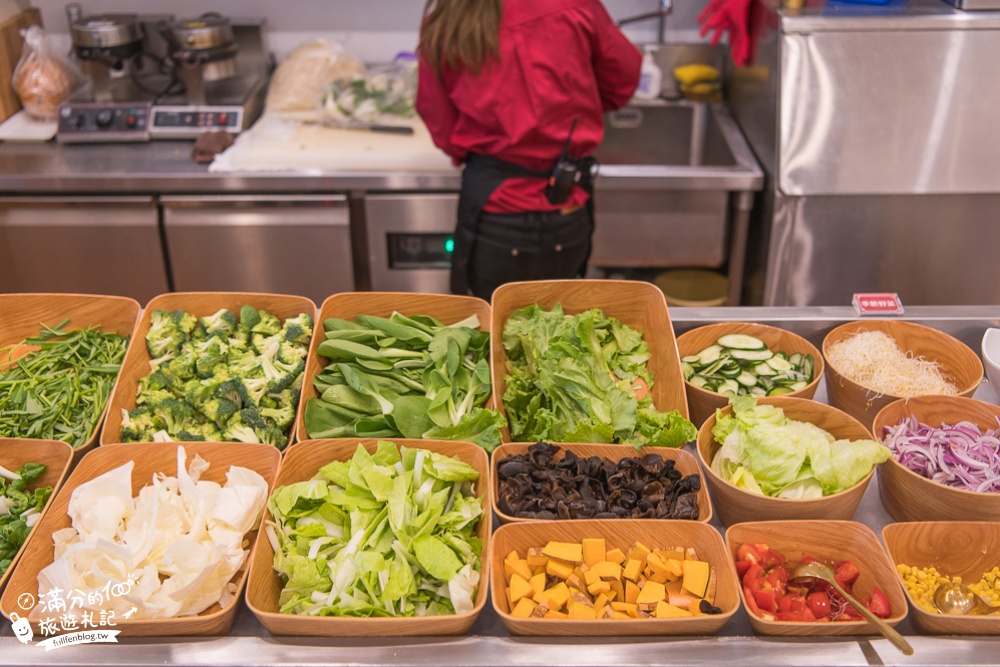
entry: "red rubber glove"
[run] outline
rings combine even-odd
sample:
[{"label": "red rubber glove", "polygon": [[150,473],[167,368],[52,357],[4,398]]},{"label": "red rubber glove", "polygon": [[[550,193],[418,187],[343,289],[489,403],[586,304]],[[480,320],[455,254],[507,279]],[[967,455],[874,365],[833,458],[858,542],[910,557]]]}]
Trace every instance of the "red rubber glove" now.
[{"label": "red rubber glove", "polygon": [[698,18],[698,22],[702,24],[700,35],[705,36],[712,31],[711,44],[716,46],[723,36],[728,33],[731,57],[737,66],[743,66],[747,64],[755,48],[750,36],[750,10],[753,0],[711,0]]}]

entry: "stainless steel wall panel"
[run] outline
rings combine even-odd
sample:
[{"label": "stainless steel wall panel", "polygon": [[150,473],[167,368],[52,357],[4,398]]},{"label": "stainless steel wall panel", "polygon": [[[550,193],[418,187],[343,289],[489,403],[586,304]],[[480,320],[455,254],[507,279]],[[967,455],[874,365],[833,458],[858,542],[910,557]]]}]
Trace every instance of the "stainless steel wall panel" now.
[{"label": "stainless steel wall panel", "polygon": [[1000,78],[996,77],[1000,54],[1000,29],[861,31],[787,34],[782,44],[778,188],[786,195],[840,194],[981,193],[996,192],[1000,186],[1000,126],[996,109],[1000,108]]}]

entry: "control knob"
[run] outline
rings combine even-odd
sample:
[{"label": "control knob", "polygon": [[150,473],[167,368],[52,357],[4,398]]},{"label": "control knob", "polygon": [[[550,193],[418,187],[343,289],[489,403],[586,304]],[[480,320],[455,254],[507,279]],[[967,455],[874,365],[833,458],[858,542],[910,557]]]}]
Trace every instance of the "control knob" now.
[{"label": "control knob", "polygon": [[112,111],[108,109],[101,109],[96,115],[96,122],[99,127],[106,128],[111,124],[113,117]]}]

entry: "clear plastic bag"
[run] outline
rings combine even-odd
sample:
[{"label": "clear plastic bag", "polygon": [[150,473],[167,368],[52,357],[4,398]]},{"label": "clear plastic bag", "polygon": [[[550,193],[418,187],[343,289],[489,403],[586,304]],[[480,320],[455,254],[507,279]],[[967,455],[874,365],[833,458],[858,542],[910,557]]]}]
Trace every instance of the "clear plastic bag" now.
[{"label": "clear plastic bag", "polygon": [[272,76],[265,104],[268,110],[284,112],[315,111],[317,102],[331,82],[342,79],[351,79],[364,74],[364,65],[337,43],[324,39],[313,39],[295,48],[279,65]]},{"label": "clear plastic bag", "polygon": [[24,49],[12,77],[12,85],[24,108],[30,115],[43,120],[52,120],[58,117],[59,109],[74,90],[83,83],[84,79],[82,74],[75,64],[56,51],[49,37],[42,28],[35,25],[21,31],[24,41]]},{"label": "clear plastic bag", "polygon": [[389,121],[414,117],[417,76],[417,62],[413,53],[398,54],[392,63],[371,69],[354,78],[335,81],[328,88],[322,98],[321,112],[328,122],[352,122],[371,123]]}]

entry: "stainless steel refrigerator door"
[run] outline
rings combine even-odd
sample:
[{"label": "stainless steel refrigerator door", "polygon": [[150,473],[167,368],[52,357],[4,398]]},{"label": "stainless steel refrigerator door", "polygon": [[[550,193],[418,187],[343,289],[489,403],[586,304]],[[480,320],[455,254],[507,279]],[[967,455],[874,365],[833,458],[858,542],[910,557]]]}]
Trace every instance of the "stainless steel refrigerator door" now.
[{"label": "stainless steel refrigerator door", "polygon": [[37,292],[90,293],[129,296],[143,303],[169,289],[158,226],[158,215],[154,198],[146,196],[124,196],[120,197],[32,197],[0,199],[0,292]]},{"label": "stainless steel refrigerator door", "polygon": [[166,196],[161,198],[165,233],[175,287],[179,291],[246,291],[301,295],[320,303],[331,294],[355,289],[347,201],[342,195],[207,196]]}]

